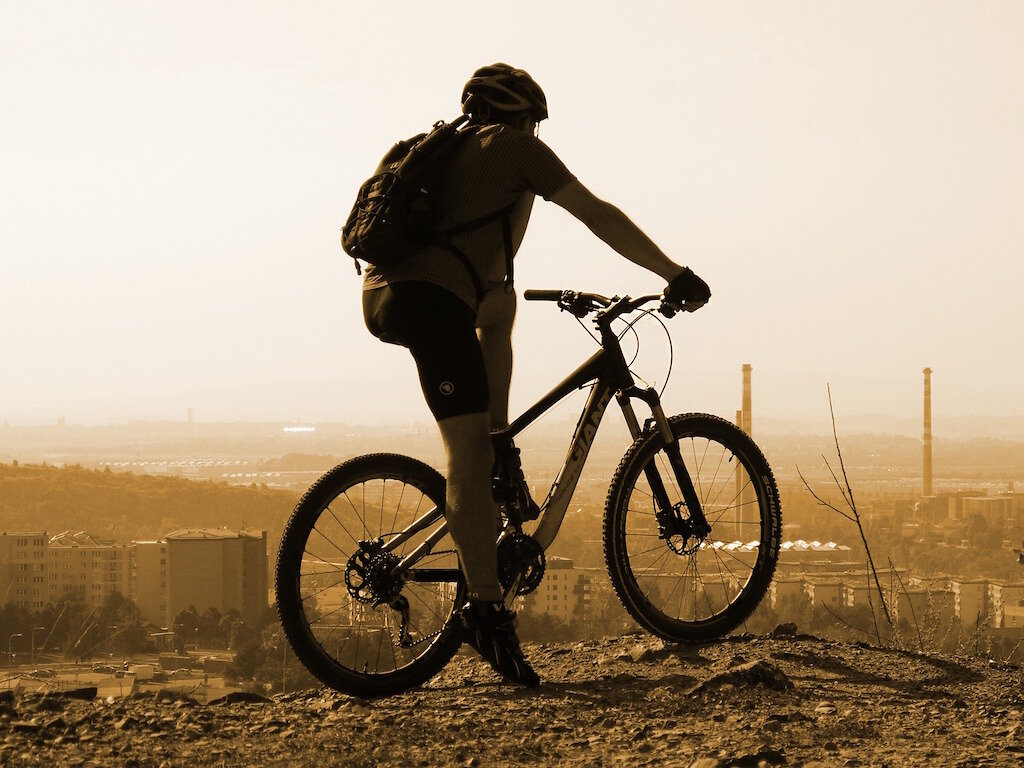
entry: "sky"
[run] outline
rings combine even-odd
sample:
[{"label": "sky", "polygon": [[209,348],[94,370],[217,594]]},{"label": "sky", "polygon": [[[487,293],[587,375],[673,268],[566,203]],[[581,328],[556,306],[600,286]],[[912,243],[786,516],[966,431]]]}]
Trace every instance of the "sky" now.
[{"label": "sky", "polygon": [[[667,410],[733,414],[740,401],[741,363],[753,364],[755,417],[814,419],[827,416],[826,381],[840,413],[916,416],[921,412],[922,367],[932,366],[935,416],[1024,414],[1021,258],[1024,254],[1024,4],[1016,2],[527,2],[510,3],[0,2],[0,417],[16,422],[182,419],[190,406],[199,420],[339,420],[372,423],[429,419],[407,351],[375,341],[362,326],[359,281],[337,238],[358,187],[391,143],[458,115],[461,86],[476,67],[500,60],[528,70],[547,92],[551,117],[540,134],[586,186],[624,210],[675,260],[702,274],[714,293],[705,309],[670,321],[675,366],[665,396]],[[517,288],[561,288],[636,295],[662,289],[658,279],[623,260],[557,206],[539,200],[516,265]],[[574,320],[549,305],[520,302],[512,410],[532,403],[594,346]],[[637,372],[652,384],[664,385],[669,349],[659,326],[643,321]]]}]

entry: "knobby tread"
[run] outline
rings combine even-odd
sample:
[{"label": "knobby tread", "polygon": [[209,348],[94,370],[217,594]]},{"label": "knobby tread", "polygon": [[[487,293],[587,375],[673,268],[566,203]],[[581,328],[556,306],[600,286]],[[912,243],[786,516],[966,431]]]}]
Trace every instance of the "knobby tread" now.
[{"label": "knobby tread", "polygon": [[[318,479],[302,496],[285,526],[275,566],[275,584],[279,617],[287,639],[296,655],[310,673],[326,685],[342,692],[367,698],[389,695],[420,685],[438,673],[456,653],[462,642],[462,636],[454,611],[437,639],[422,656],[406,666],[388,673],[371,675],[344,667],[329,656],[313,638],[305,618],[297,588],[302,556],[309,533],[325,506],[337,496],[340,489],[350,487],[354,479],[397,475],[411,481],[429,497],[444,503],[446,485],[444,477],[433,468],[412,457],[389,453],[375,453],[356,457],[334,467]],[[456,600],[464,593],[464,586],[460,585]]]},{"label": "knobby tread", "polygon": [[729,421],[711,414],[689,413],[670,417],[669,421],[677,438],[692,436],[716,437],[740,459],[746,458],[749,467],[756,470],[761,483],[755,487],[759,503],[761,522],[760,548],[754,570],[744,590],[723,612],[700,622],[673,620],[657,611],[634,590],[624,572],[627,557],[624,541],[618,541],[618,526],[632,487],[624,487],[632,476],[634,484],[644,465],[635,466],[645,453],[654,454],[664,442],[657,430],[646,432],[637,439],[622,458],[609,484],[602,529],[606,564],[616,596],[626,611],[640,626],[669,642],[700,643],[721,638],[741,625],[756,608],[767,591],[775,572],[781,541],[781,505],[776,482],[770,466],[760,450],[749,436]]}]

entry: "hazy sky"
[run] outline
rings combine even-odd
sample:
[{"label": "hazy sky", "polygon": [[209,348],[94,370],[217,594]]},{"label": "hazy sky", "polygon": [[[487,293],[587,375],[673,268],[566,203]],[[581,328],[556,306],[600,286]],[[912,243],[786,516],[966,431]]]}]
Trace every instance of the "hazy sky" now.
[{"label": "hazy sky", "polygon": [[[740,363],[753,363],[755,416],[820,417],[826,379],[845,413],[919,414],[922,366],[933,367],[936,414],[1024,413],[1024,266],[1024,4],[1017,2],[490,3],[12,2],[0,1],[0,418],[181,418],[191,404],[200,419],[426,419],[407,352],[375,341],[362,327],[358,280],[337,239],[357,188],[392,142],[458,113],[460,88],[474,68],[500,59],[529,70],[547,91],[551,115],[540,134],[592,191],[618,204],[671,255],[706,277],[715,295],[703,311],[671,322],[677,360],[668,408],[733,413],[739,403]],[[661,289],[656,279],[620,259],[566,213],[540,201],[516,264],[517,286],[641,293]],[[514,405],[535,398],[592,346],[572,319],[546,304],[523,304],[517,329]],[[640,373],[662,383],[667,347],[656,326],[647,324]]]}]

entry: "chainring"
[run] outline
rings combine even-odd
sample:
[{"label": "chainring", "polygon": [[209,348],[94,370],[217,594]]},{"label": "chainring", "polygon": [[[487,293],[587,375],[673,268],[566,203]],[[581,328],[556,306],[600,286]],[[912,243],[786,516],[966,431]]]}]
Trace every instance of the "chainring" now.
[{"label": "chainring", "polygon": [[521,533],[514,533],[503,538],[498,544],[497,553],[499,582],[505,590],[509,589],[519,576],[516,595],[525,595],[537,589],[543,578],[546,562],[543,548],[532,536]]}]

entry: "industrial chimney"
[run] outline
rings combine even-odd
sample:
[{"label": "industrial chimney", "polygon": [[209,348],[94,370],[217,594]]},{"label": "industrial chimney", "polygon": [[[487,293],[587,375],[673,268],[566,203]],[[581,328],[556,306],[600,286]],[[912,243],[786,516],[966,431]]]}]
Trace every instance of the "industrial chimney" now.
[{"label": "industrial chimney", "polygon": [[749,363],[742,366],[743,382],[742,407],[743,415],[742,430],[752,437],[752,418],[751,411],[752,407],[751,403],[752,399],[751,394],[751,375],[752,367]]},{"label": "industrial chimney", "polygon": [[931,369],[927,367],[923,369],[924,375],[924,399],[923,422],[923,495],[928,496],[933,495],[932,454],[931,398]]},{"label": "industrial chimney", "polygon": [[[753,529],[752,523],[756,520],[756,494],[747,474],[738,461],[735,471],[737,514],[735,533],[738,539],[745,542],[747,535],[752,535]],[[736,425],[749,436],[752,432],[752,413],[751,376],[752,368],[751,364],[742,364],[742,408],[736,412]],[[744,523],[748,524],[745,528]]]}]

